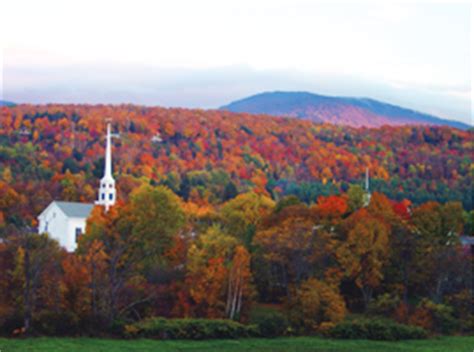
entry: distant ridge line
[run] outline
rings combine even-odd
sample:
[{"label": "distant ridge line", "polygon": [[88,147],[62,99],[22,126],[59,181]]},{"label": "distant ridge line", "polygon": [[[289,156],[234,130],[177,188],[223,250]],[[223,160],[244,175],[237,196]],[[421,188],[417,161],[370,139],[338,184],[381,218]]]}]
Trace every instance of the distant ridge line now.
[{"label": "distant ridge line", "polygon": [[351,97],[327,96],[301,91],[275,91],[256,94],[230,103],[221,107],[219,109],[240,113],[263,114],[297,118],[310,120],[316,122],[324,122],[355,127],[379,127],[385,125],[433,125],[448,126],[463,129],[468,129],[473,127],[465,123],[458,121],[446,119],[411,109],[365,97]]}]

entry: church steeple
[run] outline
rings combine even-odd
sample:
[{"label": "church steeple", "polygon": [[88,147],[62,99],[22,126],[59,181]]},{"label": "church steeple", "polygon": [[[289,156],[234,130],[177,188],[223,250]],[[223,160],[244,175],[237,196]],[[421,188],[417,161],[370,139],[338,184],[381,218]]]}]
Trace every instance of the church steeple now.
[{"label": "church steeple", "polygon": [[106,147],[105,163],[104,178],[113,178],[112,175],[112,166],[111,145],[111,138],[110,123],[108,123],[107,126]]},{"label": "church steeple", "polygon": [[114,205],[116,200],[116,196],[115,181],[112,174],[112,159],[111,140],[112,136],[110,122],[107,125],[106,147],[105,156],[105,160],[104,175],[100,182],[99,192],[98,199],[95,203],[105,207],[107,212],[110,206]]},{"label": "church steeple", "polygon": [[370,193],[369,186],[369,169],[367,166],[366,171],[365,187],[366,192],[369,193]]},{"label": "church steeple", "polygon": [[369,175],[369,169],[367,166],[365,174],[365,187],[364,202],[364,206],[368,206],[370,202],[371,196],[369,185],[369,180],[370,182]]}]

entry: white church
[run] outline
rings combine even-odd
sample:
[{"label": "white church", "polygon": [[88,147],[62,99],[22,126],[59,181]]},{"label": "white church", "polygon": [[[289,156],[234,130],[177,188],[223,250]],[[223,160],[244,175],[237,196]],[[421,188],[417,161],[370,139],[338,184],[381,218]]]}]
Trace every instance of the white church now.
[{"label": "white church", "polygon": [[[38,233],[47,233],[69,252],[73,252],[77,247],[77,243],[79,236],[85,232],[86,222],[94,206],[94,203],[82,203],[74,202],[52,201],[38,217]],[[106,211],[115,204],[116,196],[115,181],[112,174],[111,126],[109,122],[107,128],[104,175],[100,182],[97,204],[105,207]]]}]

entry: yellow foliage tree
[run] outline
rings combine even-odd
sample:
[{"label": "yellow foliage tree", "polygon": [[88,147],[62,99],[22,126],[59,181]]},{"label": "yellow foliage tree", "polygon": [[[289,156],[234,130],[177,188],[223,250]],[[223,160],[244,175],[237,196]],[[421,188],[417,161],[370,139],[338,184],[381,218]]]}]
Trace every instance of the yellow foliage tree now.
[{"label": "yellow foliage tree", "polygon": [[380,220],[368,215],[356,223],[354,228],[349,231],[346,241],[337,249],[336,254],[339,263],[346,276],[353,279],[362,292],[364,303],[367,306],[372,296],[373,289],[379,286],[380,282],[383,277],[383,268],[388,258],[389,251],[388,247],[389,237],[389,229],[387,225]]},{"label": "yellow foliage tree", "polygon": [[295,326],[298,326],[306,332],[326,330],[343,320],[346,312],[346,308],[344,300],[336,288],[314,278],[310,278],[302,283],[290,300],[290,318]]}]

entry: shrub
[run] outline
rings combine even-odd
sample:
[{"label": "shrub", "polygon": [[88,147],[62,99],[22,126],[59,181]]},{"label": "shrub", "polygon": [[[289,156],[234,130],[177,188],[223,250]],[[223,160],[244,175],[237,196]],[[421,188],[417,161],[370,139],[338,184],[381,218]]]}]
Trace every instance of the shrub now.
[{"label": "shrub", "polygon": [[393,317],[396,322],[401,323],[407,323],[409,316],[409,306],[405,303],[401,302],[396,308],[393,314]]},{"label": "shrub", "polygon": [[427,337],[427,332],[423,328],[399,324],[389,320],[379,319],[375,319],[373,320],[362,320],[346,321],[339,324],[329,331],[328,335],[333,338],[348,339],[360,339],[383,340],[391,341],[409,339],[422,339]]},{"label": "shrub", "polygon": [[32,323],[33,328],[34,332],[42,335],[57,336],[61,336],[74,335],[78,334],[79,330],[79,319],[74,313],[66,311],[55,312],[53,311],[43,311],[38,314],[34,316]]},{"label": "shrub", "polygon": [[134,324],[126,325],[124,329],[125,336],[130,338],[137,337],[164,339],[207,339],[230,338],[236,338],[258,336],[258,332],[257,327],[251,325],[247,326],[234,321],[228,320],[186,319],[177,319],[151,318]]},{"label": "shrub", "polygon": [[250,322],[258,327],[259,334],[264,337],[273,337],[280,336],[284,335],[288,328],[288,321],[284,314],[277,310],[272,308],[264,307],[259,307],[250,312]]},{"label": "shrub", "polygon": [[474,331],[474,312],[472,308],[474,305],[474,298],[470,290],[466,289],[455,294],[453,294],[447,297],[447,301],[452,308],[453,306],[453,314],[459,323],[460,330],[464,332],[470,332]]},{"label": "shrub", "polygon": [[120,320],[114,320],[110,326],[107,330],[108,333],[114,336],[123,336],[124,334],[125,327],[127,324],[127,322],[119,319]]},{"label": "shrub", "polygon": [[400,297],[386,293],[377,297],[376,299],[369,303],[368,308],[368,313],[372,315],[378,315],[388,317],[394,315],[400,305]]},{"label": "shrub", "polygon": [[0,335],[7,336],[12,336],[14,331],[19,329],[23,327],[24,323],[24,321],[23,317],[18,314],[7,314],[9,315],[2,316],[0,320]]},{"label": "shrub", "polygon": [[[423,299],[418,305],[413,317],[410,318],[410,323],[427,328],[431,328],[434,332],[445,334],[449,334],[455,331],[460,327],[453,315],[453,308],[447,305],[441,304],[437,304],[427,299]],[[431,323],[424,325],[424,320]],[[420,317],[424,317],[426,319],[421,319]]]},{"label": "shrub", "polygon": [[432,316],[429,311],[429,310],[423,307],[417,307],[413,313],[409,316],[408,320],[408,324],[418,326],[430,331],[434,330],[433,329],[434,324]]}]

